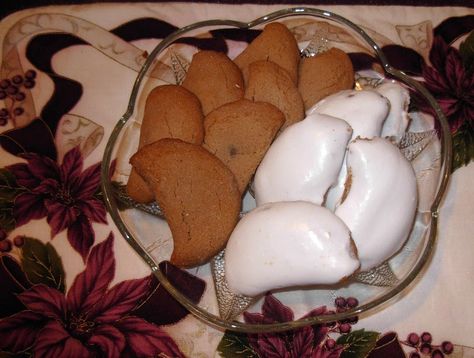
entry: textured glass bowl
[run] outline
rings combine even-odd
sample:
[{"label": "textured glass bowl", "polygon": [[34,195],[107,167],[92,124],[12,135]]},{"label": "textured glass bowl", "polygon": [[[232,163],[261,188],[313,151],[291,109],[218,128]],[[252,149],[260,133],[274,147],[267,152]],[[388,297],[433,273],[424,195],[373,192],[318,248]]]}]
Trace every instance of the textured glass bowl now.
[{"label": "textured glass bowl", "polygon": [[[342,320],[373,309],[389,301],[413,282],[427,265],[435,245],[436,238],[439,206],[449,178],[451,163],[451,136],[446,120],[435,100],[422,85],[403,73],[391,67],[378,45],[360,28],[348,20],[331,12],[312,8],[298,7],[275,12],[247,23],[230,20],[211,20],[195,23],[177,30],[159,43],[147,58],[135,81],[126,112],[118,121],[108,141],[104,155],[102,169],[102,186],[108,211],[124,237],[150,267],[155,275],[172,296],[192,313],[211,325],[226,329],[245,332],[260,332],[281,331],[309,325]],[[213,42],[228,45],[228,53],[231,58],[244,47],[235,34],[249,34],[248,39],[268,22],[279,21],[285,23],[295,35],[301,48],[309,46],[338,47],[349,53],[362,53],[374,59],[371,71],[360,74],[356,86],[369,85],[383,77],[395,79],[402,83],[426,106],[430,106],[435,117],[417,111],[411,112],[412,120],[411,131],[419,132],[408,138],[405,153],[411,159],[417,175],[419,194],[418,212],[411,235],[399,253],[379,269],[356,277],[342,286],[318,287],[274,293],[282,302],[296,311],[324,305],[333,307],[335,296],[356,297],[359,303],[357,307],[338,313],[322,315],[283,323],[261,324],[248,324],[237,318],[221,318],[215,305],[216,295],[209,264],[187,271],[208,281],[202,301],[196,304],[170,282],[158,266],[160,262],[169,258],[171,251],[169,229],[164,221],[136,209],[123,210],[118,199],[116,181],[125,185],[130,168],[128,160],[136,150],[138,144],[139,128],[146,96],[153,87],[166,83],[180,83],[185,73],[186,65],[197,50],[193,45],[197,43],[212,45]],[[248,309],[260,312],[262,299]],[[226,35],[226,41],[222,42],[222,36]]]}]

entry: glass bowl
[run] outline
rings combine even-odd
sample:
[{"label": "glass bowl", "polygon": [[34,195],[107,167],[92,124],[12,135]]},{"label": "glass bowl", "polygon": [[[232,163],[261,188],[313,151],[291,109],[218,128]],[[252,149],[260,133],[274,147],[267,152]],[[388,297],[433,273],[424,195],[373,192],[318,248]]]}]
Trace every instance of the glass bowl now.
[{"label": "glass bowl", "polygon": [[[244,332],[275,332],[311,325],[344,320],[388,303],[417,279],[428,264],[435,246],[439,206],[449,178],[451,163],[451,138],[447,121],[433,97],[419,82],[390,66],[379,46],[362,29],[343,17],[327,11],[305,7],[280,10],[246,23],[232,20],[209,20],[188,25],[174,32],[160,42],[148,56],[135,81],[126,112],[118,121],[107,143],[102,164],[102,187],[107,208],[116,225],[130,245],[143,259],[170,294],[193,314],[209,324],[221,328]],[[333,306],[336,297],[356,297],[359,305],[340,312],[336,310],[287,322],[275,322],[267,324],[251,324],[244,321],[239,313],[244,310],[260,312],[263,298],[251,303],[244,297],[231,297],[234,306],[229,308],[225,290],[218,278],[222,268],[222,257],[218,257],[210,263],[186,271],[205,280],[207,284],[202,299],[197,303],[172,284],[158,264],[169,259],[172,249],[172,239],[167,223],[160,217],[160,209],[154,205],[140,206],[129,202],[122,189],[130,172],[129,158],[137,149],[140,124],[145,100],[150,90],[158,85],[168,83],[181,84],[192,56],[200,48],[225,50],[231,59],[269,22],[281,21],[293,32],[302,51],[315,51],[334,46],[344,50],[354,59],[366,59],[367,65],[356,69],[356,88],[372,87],[387,79],[397,80],[409,89],[413,104],[410,109],[411,124],[408,133],[402,142],[401,150],[411,161],[417,175],[419,198],[417,214],[410,236],[400,251],[388,261],[376,269],[356,275],[342,285],[309,287],[273,293],[277,298],[296,312],[320,306]],[[252,196],[247,193],[243,201],[243,209],[252,207]],[[430,108],[434,116],[421,112],[417,108]],[[235,314],[222,314],[232,309]]]}]

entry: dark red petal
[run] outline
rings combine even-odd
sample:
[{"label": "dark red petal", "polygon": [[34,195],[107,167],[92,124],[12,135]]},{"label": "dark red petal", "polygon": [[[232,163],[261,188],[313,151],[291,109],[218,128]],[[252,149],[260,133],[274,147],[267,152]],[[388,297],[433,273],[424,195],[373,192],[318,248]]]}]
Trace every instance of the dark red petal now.
[{"label": "dark red petal", "polygon": [[76,197],[80,199],[86,199],[92,197],[98,190],[100,184],[100,180],[101,180],[100,176],[101,162],[91,166],[84,171],[77,179],[76,186],[75,191],[76,189]]},{"label": "dark red petal", "polygon": [[51,237],[53,238],[59,233],[72,225],[76,222],[79,214],[78,210],[74,207],[69,207],[59,202],[55,201],[48,199],[50,200],[45,200],[45,206],[48,212],[47,221],[51,228]]},{"label": "dark red petal", "polygon": [[127,344],[127,349],[132,352],[134,357],[146,357],[157,356],[161,353],[170,357],[185,357],[179,349],[177,345],[169,335],[156,326],[140,318],[134,317],[129,317],[119,321],[114,324],[125,336]]},{"label": "dark red petal", "polygon": [[448,117],[452,115],[458,110],[457,105],[458,107],[458,102],[456,99],[450,98],[437,98],[437,101],[441,108],[444,114]]},{"label": "dark red petal", "polygon": [[106,215],[106,211],[103,202],[93,198],[78,202],[78,206],[82,213],[92,221],[107,224]]},{"label": "dark red petal", "polygon": [[277,322],[284,322],[293,321],[294,317],[293,311],[289,307],[284,305],[277,299],[271,294],[267,294],[265,297],[264,302],[262,306],[262,312],[265,317],[269,317]]},{"label": "dark red petal", "polygon": [[26,291],[18,295],[21,302],[31,310],[35,312],[40,313],[45,316],[61,320],[65,319],[66,302],[63,294],[57,290],[49,287],[43,284],[37,284]]},{"label": "dark red petal", "polygon": [[30,171],[34,176],[40,180],[43,180],[48,178],[59,179],[59,169],[57,163],[51,159],[45,156],[40,156],[34,153],[29,153],[21,156],[28,161],[28,166]]},{"label": "dark red petal", "polygon": [[17,163],[19,164],[14,164],[7,167],[6,168],[11,174],[15,176],[17,184],[23,187],[30,189],[34,189],[41,181],[33,175],[29,169],[28,165],[23,163]]},{"label": "dark red petal", "polygon": [[24,193],[19,195],[15,198],[13,210],[13,215],[15,219],[17,227],[23,225],[27,223],[31,220],[44,218],[47,214],[47,213],[42,196],[30,193]]},{"label": "dark red petal", "polygon": [[124,335],[116,328],[110,325],[100,325],[94,330],[93,334],[87,343],[91,345],[98,346],[103,355],[100,355],[110,358],[120,357],[123,350],[124,350],[126,342]]},{"label": "dark red petal", "polygon": [[49,178],[41,181],[32,191],[37,194],[56,194],[59,189],[60,189],[60,185],[56,179]]},{"label": "dark red petal", "polygon": [[314,336],[312,326],[307,326],[302,328],[295,331],[294,334],[292,349],[292,356],[295,357],[307,358],[311,357]]},{"label": "dark red petal", "polygon": [[86,261],[87,256],[91,247],[93,246],[95,239],[95,234],[91,225],[90,221],[83,215],[79,215],[75,221],[69,225],[67,233],[67,237],[69,242],[74,249],[79,253],[84,261]]},{"label": "dark red petal", "polygon": [[290,358],[290,353],[287,348],[285,342],[280,335],[276,334],[264,334],[260,335],[258,341],[257,339],[257,344],[259,356],[269,358]]},{"label": "dark red petal", "polygon": [[433,41],[429,56],[430,61],[434,68],[435,68],[439,71],[444,71],[445,61],[447,51],[449,47],[441,36],[436,36]]},{"label": "dark red petal", "polygon": [[93,247],[88,258],[85,270],[76,277],[67,295],[67,299],[69,310],[73,312],[87,312],[91,310],[93,306],[101,300],[114,276],[115,270],[115,260],[113,250],[113,244],[114,238],[111,232],[107,239]]},{"label": "dark red petal", "polygon": [[34,343],[37,335],[41,329],[45,322],[45,318],[41,315],[37,313],[29,311],[22,311],[7,318],[0,320],[0,350],[16,353],[24,351],[31,347]]},{"label": "dark red petal", "polygon": [[463,65],[462,60],[459,54],[455,48],[451,48],[448,52],[446,57],[445,68],[445,77],[449,83],[452,90],[454,91],[458,90],[458,91],[462,89],[464,79],[465,75],[465,71]]},{"label": "dark red petal", "polygon": [[48,358],[52,357],[59,358],[86,358],[94,356],[78,339],[72,338],[59,321],[51,320],[46,324],[37,337],[37,341],[34,347],[34,358]]},{"label": "dark red petal", "polygon": [[108,323],[116,321],[128,313],[140,303],[149,290],[150,286],[150,277],[124,281],[117,284],[104,295],[101,299],[94,307],[89,315],[89,319],[99,322],[104,322]]},{"label": "dark red petal", "polygon": [[423,76],[425,80],[425,85],[427,88],[434,96],[439,95],[445,95],[450,92],[449,85],[445,82],[445,78],[439,73],[430,67],[425,67],[423,70]]},{"label": "dark red petal", "polygon": [[[60,167],[60,178],[63,183],[68,183],[70,182],[75,183],[80,176],[82,171],[83,163],[82,155],[80,151],[79,147],[74,147],[66,153],[63,159],[62,163]],[[74,184],[71,186],[73,187],[76,185]]]},{"label": "dark red petal", "polygon": [[265,317],[263,314],[259,313],[244,312],[243,314],[245,322],[247,323],[254,324],[266,324],[275,323],[275,321],[269,317]]}]

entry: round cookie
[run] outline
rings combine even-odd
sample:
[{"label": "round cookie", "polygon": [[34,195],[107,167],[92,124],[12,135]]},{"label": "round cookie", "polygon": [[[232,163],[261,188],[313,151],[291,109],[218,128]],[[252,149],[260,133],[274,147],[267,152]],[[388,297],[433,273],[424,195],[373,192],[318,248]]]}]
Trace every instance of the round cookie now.
[{"label": "round cookie", "polygon": [[268,60],[274,62],[287,71],[292,81],[296,84],[298,79],[298,65],[300,58],[299,48],[295,38],[286,26],[278,22],[274,22],[265,26],[261,34],[257,37],[246,47],[244,51],[233,60],[241,70],[244,78],[245,83],[247,83],[248,77],[248,66],[252,63],[259,60]]},{"label": "round cookie", "polygon": [[203,146],[217,157],[234,173],[240,192],[244,192],[251,178],[284,121],[283,113],[274,106],[268,103],[251,101],[243,99],[222,106],[207,115],[204,120],[205,134]]},{"label": "round cookie", "polygon": [[[176,85],[163,85],[155,88],[150,92],[146,100],[144,115],[141,126],[139,142],[139,148],[163,138],[177,138],[187,142],[198,144],[202,143],[204,134],[203,123],[203,116],[199,99],[192,93],[183,87]],[[145,181],[132,169],[132,170],[126,186],[127,194],[136,201],[142,203],[148,203],[154,200],[153,192],[149,188]]]},{"label": "round cookie", "polygon": [[192,267],[205,263],[223,249],[238,220],[241,204],[241,198],[235,178],[231,171],[216,157],[201,146],[184,142],[177,139],[162,139],[140,149],[130,160],[135,169],[147,182],[153,190],[156,200],[162,209],[172,232],[174,247],[170,262],[180,267]]},{"label": "round cookie", "polygon": [[337,92],[341,90],[353,88],[354,82],[354,72],[351,60],[345,52],[336,48],[332,48],[327,51],[312,57],[306,57],[301,59],[299,64],[298,81],[298,88],[304,102],[305,109],[307,110],[324,97]]},{"label": "round cookie", "polygon": [[282,129],[303,119],[305,114],[303,101],[297,87],[283,68],[271,61],[262,60],[251,63],[248,68],[249,74],[247,86],[245,92],[245,98],[255,101],[260,101],[272,104],[283,112],[285,116],[285,122]]},{"label": "round cookie", "polygon": [[184,81],[182,85],[196,95],[201,102],[204,116],[214,109],[226,103],[232,102],[243,97],[244,93],[244,85],[242,75],[240,69],[225,54],[214,51],[198,51],[193,57]]}]

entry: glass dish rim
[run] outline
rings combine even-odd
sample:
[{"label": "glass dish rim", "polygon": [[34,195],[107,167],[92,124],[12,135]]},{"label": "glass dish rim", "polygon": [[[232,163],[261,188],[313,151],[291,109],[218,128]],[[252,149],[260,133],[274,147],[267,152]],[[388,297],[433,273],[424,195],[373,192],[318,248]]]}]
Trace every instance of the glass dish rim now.
[{"label": "glass dish rim", "polygon": [[[248,22],[223,19],[216,19],[197,22],[181,28],[170,34],[157,45],[147,58],[134,83],[126,111],[116,124],[107,142],[101,167],[101,188],[104,195],[105,205],[115,224],[130,246],[137,252],[150,268],[152,272],[169,293],[192,314],[207,323],[217,328],[246,333],[277,332],[289,330],[306,326],[342,320],[374,309],[394,298],[411,284],[429,261],[436,243],[439,208],[450,177],[452,157],[452,145],[450,131],[447,120],[435,99],[424,86],[404,73],[392,67],[388,62],[382,50],[363,29],[349,20],[333,12],[311,7],[292,7],[273,12]],[[440,177],[435,197],[429,212],[431,217],[429,237],[426,246],[411,271],[400,283],[378,298],[346,311],[329,315],[311,317],[288,322],[267,324],[249,324],[242,322],[224,320],[217,316],[196,305],[171,284],[152,258],[133,237],[121,219],[115,200],[110,179],[110,171],[113,149],[123,127],[133,114],[142,82],[157,56],[179,37],[187,32],[204,27],[215,26],[227,26],[233,28],[249,29],[281,18],[302,15],[330,20],[349,27],[359,35],[374,51],[380,61],[385,72],[416,89],[428,102],[434,110],[442,132]]]}]

